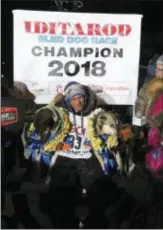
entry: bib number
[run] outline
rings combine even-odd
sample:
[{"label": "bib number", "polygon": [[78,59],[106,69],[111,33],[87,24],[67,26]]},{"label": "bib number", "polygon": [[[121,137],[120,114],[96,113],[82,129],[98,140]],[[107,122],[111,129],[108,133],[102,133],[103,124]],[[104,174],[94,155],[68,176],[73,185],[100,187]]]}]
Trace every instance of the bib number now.
[{"label": "bib number", "polygon": [[80,137],[75,137],[72,135],[71,134],[70,139],[72,142],[72,148],[78,150],[81,148],[81,142],[82,138]]}]

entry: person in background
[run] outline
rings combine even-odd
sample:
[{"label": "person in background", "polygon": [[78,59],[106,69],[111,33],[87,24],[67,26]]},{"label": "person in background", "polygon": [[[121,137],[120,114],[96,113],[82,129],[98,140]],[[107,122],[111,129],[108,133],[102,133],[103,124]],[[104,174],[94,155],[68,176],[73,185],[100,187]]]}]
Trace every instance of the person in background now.
[{"label": "person in background", "polygon": [[145,78],[144,83],[146,83],[152,80],[156,75],[156,63],[159,57],[158,53],[157,55],[156,53],[151,59],[148,64],[147,69],[147,73]]},{"label": "person in background", "polygon": [[26,110],[25,117],[25,121],[27,122],[31,122],[34,118],[34,114],[36,110],[36,105],[34,101],[35,99],[35,95],[32,93],[30,91],[25,83],[21,82],[15,81],[13,87],[13,94],[16,99],[24,99],[26,107],[25,110]]},{"label": "person in background", "polygon": [[[6,195],[6,188],[9,194],[10,189],[20,190],[20,181],[10,183],[6,183],[6,178],[11,170],[13,166],[16,166],[16,160],[20,161],[19,162],[20,167],[26,167],[27,163],[24,158],[24,148],[21,136],[22,132],[22,128],[15,133],[10,132],[7,128],[2,127],[2,187],[3,203],[3,207],[7,203],[8,205],[8,198]],[[1,92],[1,96],[2,96],[1,100],[8,99],[12,102],[12,100],[21,100],[21,103],[24,103],[26,112],[25,115],[25,121],[31,121],[35,112],[35,97],[29,90],[25,84],[21,82],[14,82],[13,87],[9,87],[8,77],[2,77]],[[26,197],[24,194],[19,194],[11,193],[12,199],[12,203],[16,215],[16,219],[17,219],[27,228],[40,228],[40,225],[36,223],[34,219],[30,214]],[[17,228],[15,218],[8,218],[7,216],[3,216],[3,223],[9,224],[3,228]],[[18,153],[18,158],[16,159],[16,153]],[[19,169],[15,168],[17,169],[17,175]],[[16,175],[13,175],[13,179],[14,177]],[[10,209],[10,207],[7,208]]]},{"label": "person in background", "polygon": [[28,88],[26,84],[22,82],[15,81],[14,84],[13,88],[13,92],[16,98],[20,98],[21,96],[21,99],[28,100],[33,100],[34,102],[35,98],[34,94],[31,93]]},{"label": "person in background", "polygon": [[[158,132],[160,131],[156,128],[153,128],[149,130],[148,137],[148,145],[152,146],[153,147],[151,151],[147,154],[146,159],[146,164],[147,166],[151,171],[152,172],[155,179],[158,179],[158,181],[163,181],[163,143],[162,132]],[[160,128],[160,130],[162,130],[163,132],[163,121]]]},{"label": "person in background", "polygon": [[140,89],[136,103],[135,110],[135,115],[140,118],[144,116],[146,116],[147,120],[147,123],[149,127],[148,136],[148,144],[153,146],[153,148],[149,153],[147,158],[148,160],[147,161],[148,165],[152,164],[155,165],[151,167],[157,171],[158,167],[160,167],[158,171],[162,171],[160,169],[162,166],[162,160],[161,156],[162,156],[161,149],[159,150],[161,155],[159,155],[158,161],[154,158],[158,157],[154,155],[154,152],[158,152],[158,146],[162,145],[163,139],[163,55],[158,58],[158,59],[156,63],[156,77],[147,83]]},{"label": "person in background", "polygon": [[160,128],[161,122],[162,124],[163,114],[163,102],[162,104],[163,98],[163,55],[157,60],[156,67],[156,74],[155,78],[148,82],[143,85],[138,94],[137,100],[135,106],[135,113],[136,117],[140,118],[144,116],[146,116],[147,120],[147,124],[148,123],[150,127],[156,127]]},{"label": "person in background", "polygon": [[25,111],[26,109],[25,119],[28,123],[29,122],[33,120],[33,115],[36,109],[36,105],[34,101],[35,99],[35,95],[32,93],[30,91],[24,82],[19,82],[15,81],[12,88],[9,87],[9,83],[7,77],[5,76],[4,75],[1,79],[1,97],[4,98],[22,99],[25,101]]},{"label": "person in background", "polygon": [[156,77],[162,79],[163,79],[163,55],[159,57],[156,64]]}]

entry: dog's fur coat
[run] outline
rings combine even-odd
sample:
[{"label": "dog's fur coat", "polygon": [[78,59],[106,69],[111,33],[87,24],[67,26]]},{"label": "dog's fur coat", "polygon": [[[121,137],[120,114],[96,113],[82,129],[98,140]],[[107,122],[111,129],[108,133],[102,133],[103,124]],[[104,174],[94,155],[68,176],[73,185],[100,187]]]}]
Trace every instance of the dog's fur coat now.
[{"label": "dog's fur coat", "polygon": [[[96,133],[99,137],[100,136],[104,134],[113,135],[118,136],[119,128],[119,124],[118,120],[114,114],[112,112],[106,111],[102,109],[98,109],[89,117],[92,117],[92,115],[95,119],[95,125]],[[114,156],[118,166],[118,170],[121,174],[123,169],[122,165],[122,162],[120,154],[118,150],[118,148],[112,150],[112,152]]]}]

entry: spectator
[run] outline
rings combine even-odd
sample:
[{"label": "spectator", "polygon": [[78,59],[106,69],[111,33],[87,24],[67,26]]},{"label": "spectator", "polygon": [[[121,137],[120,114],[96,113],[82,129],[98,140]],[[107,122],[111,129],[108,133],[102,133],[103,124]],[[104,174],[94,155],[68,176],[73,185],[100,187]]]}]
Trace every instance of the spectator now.
[{"label": "spectator", "polygon": [[163,97],[163,55],[157,60],[156,71],[156,76],[154,79],[143,85],[138,94],[138,96],[135,107],[135,115],[140,118],[144,116],[146,116],[150,127],[156,127],[160,128],[161,122],[162,124],[163,114],[163,103],[162,105]]},{"label": "spectator", "polygon": [[144,83],[146,83],[150,81],[155,77],[156,73],[156,63],[159,57],[159,55],[157,54],[155,55],[154,55],[150,61],[149,61],[147,69],[147,75],[146,75]]}]

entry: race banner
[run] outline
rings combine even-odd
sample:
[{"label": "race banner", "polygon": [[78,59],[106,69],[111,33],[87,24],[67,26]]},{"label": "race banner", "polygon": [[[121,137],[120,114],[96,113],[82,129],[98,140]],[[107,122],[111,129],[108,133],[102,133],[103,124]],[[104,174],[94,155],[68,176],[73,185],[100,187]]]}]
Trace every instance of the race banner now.
[{"label": "race banner", "polygon": [[14,20],[14,81],[21,81],[28,85],[29,90],[35,94],[36,98],[36,103],[46,104],[50,102],[57,93],[62,93],[66,84],[71,81],[76,81],[89,86],[101,97],[109,104],[115,104],[120,105],[124,104],[133,105],[136,99],[138,82],[140,46],[141,24],[142,15],[112,14],[73,13],[65,12],[47,12],[35,11],[13,10]]}]

